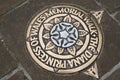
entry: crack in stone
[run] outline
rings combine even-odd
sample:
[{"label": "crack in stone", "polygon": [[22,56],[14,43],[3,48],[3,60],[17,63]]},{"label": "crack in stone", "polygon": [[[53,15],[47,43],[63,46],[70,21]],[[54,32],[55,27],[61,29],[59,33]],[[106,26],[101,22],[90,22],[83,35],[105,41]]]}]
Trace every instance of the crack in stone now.
[{"label": "crack in stone", "polygon": [[120,61],[118,64],[114,66],[111,70],[102,76],[99,80],[105,80],[106,79],[113,74],[116,70],[120,69]]},{"label": "crack in stone", "polygon": [[105,6],[96,0],[94,0],[98,6],[100,6],[103,10],[107,12],[107,13],[113,20],[117,22],[120,27],[120,21],[115,18],[116,13],[115,15],[115,13],[110,13],[105,7]]}]

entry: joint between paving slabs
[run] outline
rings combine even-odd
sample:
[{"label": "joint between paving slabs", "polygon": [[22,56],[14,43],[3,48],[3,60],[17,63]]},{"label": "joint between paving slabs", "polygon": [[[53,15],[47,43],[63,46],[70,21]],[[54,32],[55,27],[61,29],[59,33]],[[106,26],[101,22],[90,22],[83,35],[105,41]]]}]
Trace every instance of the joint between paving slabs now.
[{"label": "joint between paving slabs", "polygon": [[115,11],[111,13],[110,13],[108,9],[106,9],[105,5],[101,4],[99,1],[95,0],[94,0],[98,6],[100,6],[105,12],[106,10],[106,12],[113,20],[117,22],[120,27],[120,21],[114,17],[120,12],[120,10],[117,9],[115,13]]},{"label": "joint between paving slabs", "polygon": [[30,76],[21,64],[18,64],[18,67],[11,72],[6,75],[0,79],[1,80],[8,80],[9,79],[17,73],[17,72],[22,71],[24,75],[27,79],[28,80],[32,80],[31,76]]}]

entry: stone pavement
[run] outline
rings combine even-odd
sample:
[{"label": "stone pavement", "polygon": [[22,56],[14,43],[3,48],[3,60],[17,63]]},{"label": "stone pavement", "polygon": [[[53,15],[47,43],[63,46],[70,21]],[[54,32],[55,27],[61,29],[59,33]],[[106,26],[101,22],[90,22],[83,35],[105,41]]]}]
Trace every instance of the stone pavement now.
[{"label": "stone pavement", "polygon": [[[120,48],[120,21],[120,0],[0,0],[0,47],[0,80],[120,80]],[[79,5],[86,9],[90,11],[104,10],[104,14],[101,23],[104,35],[104,46],[102,54],[100,55],[98,60],[97,61],[99,72],[100,78],[98,79],[87,76],[81,73],[78,73],[70,75],[64,76],[52,74],[52,73],[45,70],[41,68],[31,59],[30,55],[27,54],[27,52],[25,44],[25,32],[27,28],[27,25],[32,16],[38,11],[44,8],[49,5],[55,4],[58,3],[66,3]]]}]

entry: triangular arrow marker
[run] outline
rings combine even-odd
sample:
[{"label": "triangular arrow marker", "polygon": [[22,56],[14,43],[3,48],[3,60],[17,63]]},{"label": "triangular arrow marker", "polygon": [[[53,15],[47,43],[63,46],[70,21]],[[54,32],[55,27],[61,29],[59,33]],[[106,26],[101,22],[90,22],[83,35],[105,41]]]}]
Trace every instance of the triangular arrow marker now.
[{"label": "triangular arrow marker", "polygon": [[97,65],[96,62],[94,65],[89,68],[84,72],[83,73],[90,76],[97,78],[99,78]]},{"label": "triangular arrow marker", "polygon": [[96,16],[95,17],[98,21],[98,23],[100,23],[103,15],[103,12],[105,11],[101,10],[99,11],[92,11],[90,12],[94,15],[92,16]]}]

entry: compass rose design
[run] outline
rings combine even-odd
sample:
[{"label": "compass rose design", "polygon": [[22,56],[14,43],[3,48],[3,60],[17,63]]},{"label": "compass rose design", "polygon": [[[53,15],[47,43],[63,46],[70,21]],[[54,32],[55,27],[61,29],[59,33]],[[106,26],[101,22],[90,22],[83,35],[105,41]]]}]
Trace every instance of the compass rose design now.
[{"label": "compass rose design", "polygon": [[41,67],[49,71],[51,71],[57,73],[66,74],[78,72],[78,71],[96,78],[99,78],[98,70],[96,61],[101,51],[103,44],[103,37],[102,30],[100,24],[102,16],[104,11],[102,10],[98,11],[94,11],[86,12],[84,9],[72,6],[66,5],[60,5],[58,6],[53,6],[40,12],[36,15],[35,16],[29,24],[27,31],[26,39],[26,43],[28,51],[31,56],[36,63]]}]

